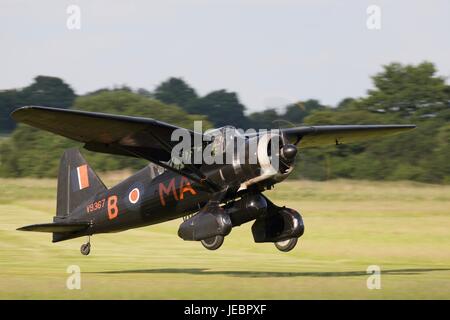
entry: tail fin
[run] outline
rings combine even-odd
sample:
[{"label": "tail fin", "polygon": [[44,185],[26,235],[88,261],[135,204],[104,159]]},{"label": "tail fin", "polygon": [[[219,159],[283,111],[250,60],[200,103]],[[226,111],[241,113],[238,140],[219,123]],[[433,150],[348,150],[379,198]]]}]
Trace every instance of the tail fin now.
[{"label": "tail fin", "polygon": [[77,148],[73,148],[65,151],[61,159],[58,178],[57,193],[57,214],[56,218],[65,218],[76,208],[85,202],[92,196],[100,192],[107,190],[107,188],[88,164]]}]

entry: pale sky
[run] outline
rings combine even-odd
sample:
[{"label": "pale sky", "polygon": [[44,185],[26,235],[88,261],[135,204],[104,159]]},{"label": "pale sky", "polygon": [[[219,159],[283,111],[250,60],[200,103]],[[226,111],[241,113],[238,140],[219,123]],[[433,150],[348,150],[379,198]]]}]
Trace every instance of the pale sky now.
[{"label": "pale sky", "polygon": [[[237,92],[250,112],[312,98],[317,99],[326,104],[335,105],[343,98],[364,96],[371,85],[370,76],[381,70],[381,65],[396,61],[403,63],[418,63],[426,59],[436,64],[441,76],[448,77],[450,72],[450,0],[415,1],[407,0],[370,1],[362,0],[330,1],[315,0],[299,1],[277,0],[196,0],[142,1],[44,0],[36,1],[0,0],[0,89],[23,87],[31,83],[33,77],[40,74],[61,77],[79,94],[105,87],[125,84],[134,88],[142,87],[151,90],[162,81],[171,76],[182,77],[202,95],[219,88]],[[369,30],[366,25],[368,17],[366,10],[369,5],[378,5],[381,10],[381,30]],[[69,30],[65,24],[69,16],[66,11],[71,4],[78,5],[81,11],[81,30]]]}]

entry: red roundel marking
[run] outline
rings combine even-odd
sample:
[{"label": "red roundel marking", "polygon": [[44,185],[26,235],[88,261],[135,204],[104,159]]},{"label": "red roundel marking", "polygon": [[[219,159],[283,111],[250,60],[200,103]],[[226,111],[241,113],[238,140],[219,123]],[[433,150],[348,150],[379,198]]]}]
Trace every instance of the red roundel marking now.
[{"label": "red roundel marking", "polygon": [[129,196],[129,201],[133,204],[137,203],[139,200],[140,196],[140,192],[138,188],[134,188],[134,189],[130,191]]}]

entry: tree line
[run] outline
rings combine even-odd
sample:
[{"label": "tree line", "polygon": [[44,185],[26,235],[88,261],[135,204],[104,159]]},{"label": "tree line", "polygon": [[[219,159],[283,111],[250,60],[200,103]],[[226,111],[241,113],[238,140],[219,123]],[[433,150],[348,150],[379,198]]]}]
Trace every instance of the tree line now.
[{"label": "tree line", "polygon": [[[268,109],[259,112],[247,113],[236,92],[217,90],[201,96],[184,79],[172,77],[162,82],[152,91],[143,88],[133,89],[125,86],[113,89],[101,89],[78,97],[71,87],[58,77],[37,76],[31,85],[25,88],[0,91],[0,133],[7,137],[0,140],[0,176],[12,177],[33,176],[41,177],[56,176],[59,158],[64,148],[79,145],[66,139],[22,125],[16,125],[9,115],[12,110],[22,105],[37,105],[149,117],[185,127],[192,127],[193,120],[205,120],[204,128],[231,125],[244,129],[251,128],[275,128],[300,125],[413,123],[418,126],[416,130],[396,136],[355,144],[301,150],[294,177],[322,180],[339,178],[383,180],[410,180],[437,183],[450,183],[450,87],[443,78],[438,75],[435,66],[428,61],[415,65],[393,63],[383,66],[382,71],[372,76],[373,86],[364,97],[345,98],[335,106],[327,106],[314,99],[292,103],[281,109]],[[96,154],[83,151],[94,168],[101,171],[129,168],[137,168],[146,162],[124,157]]]}]

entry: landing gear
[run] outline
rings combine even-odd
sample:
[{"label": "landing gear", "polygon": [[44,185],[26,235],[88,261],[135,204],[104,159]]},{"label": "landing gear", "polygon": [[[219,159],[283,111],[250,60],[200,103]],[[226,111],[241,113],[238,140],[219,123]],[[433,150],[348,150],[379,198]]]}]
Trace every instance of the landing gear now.
[{"label": "landing gear", "polygon": [[91,246],[90,243],[90,237],[88,237],[88,242],[84,244],[82,244],[80,250],[81,254],[86,256],[89,255]]},{"label": "landing gear", "polygon": [[216,250],[221,247],[224,241],[224,236],[218,235],[207,239],[201,240],[202,245],[207,249],[210,250]]},{"label": "landing gear", "polygon": [[298,238],[293,238],[282,241],[279,241],[274,243],[277,249],[283,252],[287,252],[292,250],[296,245],[298,241]]}]

